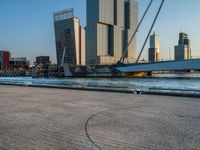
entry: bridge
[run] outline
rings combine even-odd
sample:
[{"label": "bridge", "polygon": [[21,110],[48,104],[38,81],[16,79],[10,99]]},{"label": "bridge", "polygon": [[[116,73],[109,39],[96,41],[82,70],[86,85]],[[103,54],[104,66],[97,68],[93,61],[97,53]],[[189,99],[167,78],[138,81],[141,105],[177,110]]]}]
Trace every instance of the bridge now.
[{"label": "bridge", "polygon": [[[131,43],[136,36],[140,27],[150,8],[151,7],[154,0],[150,0],[144,13],[137,26],[128,43],[125,48],[122,52],[123,52],[121,57],[117,64],[113,66],[100,66],[96,65],[90,66],[86,66],[82,69],[85,71],[81,71],[81,67],[77,66],[75,69],[71,69],[70,65],[64,63],[64,57],[66,53],[66,45],[65,47],[62,62],[63,69],[65,74],[65,76],[73,76],[76,71],[76,70],[80,70],[81,74],[85,74],[86,75],[91,73],[91,72],[96,75],[104,73],[106,74],[110,73],[111,74],[116,71],[118,72],[125,73],[143,72],[162,71],[175,71],[196,70],[200,70],[200,59],[181,60],[179,61],[164,61],[158,62],[144,63],[140,63],[139,61],[144,50],[149,37],[154,27],[162,8],[165,1],[166,0],[161,0],[161,3],[157,11],[149,30],[147,35],[145,39],[139,54],[135,63],[129,64],[124,64],[124,61],[127,56],[128,52],[128,49]],[[71,70],[75,70],[74,72]]]},{"label": "bridge", "polygon": [[115,69],[121,72],[126,73],[143,72],[160,71],[176,71],[193,70],[200,70],[200,59],[191,59],[189,60],[171,61],[165,61],[149,63],[142,63],[124,64],[120,64],[116,65]]},{"label": "bridge", "polygon": [[144,42],[141,49],[138,57],[135,63],[129,64],[124,64],[124,60],[126,56],[128,51],[128,46],[129,48],[130,44],[135,37],[137,32],[141,25],[153,2],[153,0],[151,0],[148,5],[141,19],[126,48],[121,58],[115,66],[115,69],[123,73],[145,72],[160,71],[175,71],[194,70],[200,70],[200,59],[181,60],[179,61],[166,61],[147,63],[139,63],[139,61],[146,45],[148,39],[156,22],[162,8],[165,1],[166,0],[162,0],[158,10],[151,26]]}]

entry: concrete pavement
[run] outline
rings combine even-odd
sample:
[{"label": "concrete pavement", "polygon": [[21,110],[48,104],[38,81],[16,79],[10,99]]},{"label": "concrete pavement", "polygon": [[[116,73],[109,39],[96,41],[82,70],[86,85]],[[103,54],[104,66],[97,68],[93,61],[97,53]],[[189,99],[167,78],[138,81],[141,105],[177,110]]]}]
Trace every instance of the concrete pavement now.
[{"label": "concrete pavement", "polygon": [[117,93],[95,92],[73,90],[57,89],[23,87],[11,86],[0,86],[0,150],[135,150],[145,150],[164,149],[168,150],[177,149],[185,150],[200,149],[200,99],[171,97],[164,96],[142,95],[138,95]]}]

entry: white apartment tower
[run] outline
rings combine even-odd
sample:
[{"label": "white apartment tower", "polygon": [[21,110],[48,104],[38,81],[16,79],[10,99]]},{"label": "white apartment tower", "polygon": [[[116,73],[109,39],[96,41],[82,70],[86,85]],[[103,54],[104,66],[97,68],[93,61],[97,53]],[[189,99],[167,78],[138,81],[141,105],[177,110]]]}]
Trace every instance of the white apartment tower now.
[{"label": "white apartment tower", "polygon": [[160,61],[160,41],[159,37],[155,32],[154,34],[150,36],[150,46],[148,54],[150,55],[148,55],[149,57],[149,62],[156,62]]}]

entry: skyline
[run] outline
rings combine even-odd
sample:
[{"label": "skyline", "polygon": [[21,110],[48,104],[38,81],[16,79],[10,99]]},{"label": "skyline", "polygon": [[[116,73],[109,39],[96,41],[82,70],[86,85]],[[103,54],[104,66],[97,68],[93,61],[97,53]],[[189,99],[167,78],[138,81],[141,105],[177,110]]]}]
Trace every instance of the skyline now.
[{"label": "skyline", "polygon": [[[25,0],[16,1],[18,0],[9,0],[11,1],[1,0],[0,10],[1,26],[0,31],[1,35],[0,40],[0,49],[6,49],[11,52],[13,57],[22,56],[27,57],[32,64],[34,60],[35,62],[35,57],[41,55],[50,55],[52,62],[56,62],[56,55],[54,34],[53,21],[53,13],[57,11],[70,8],[74,8],[76,16],[80,19],[81,25],[86,26],[86,0],[57,0],[59,1],[51,0],[34,0],[28,2]],[[178,42],[178,35],[180,31],[185,32],[188,34],[191,41],[192,49],[192,56],[200,56],[200,45],[198,41],[199,39],[200,31],[197,26],[200,26],[200,19],[198,15],[200,11],[198,8],[200,1],[192,0],[195,3],[191,3],[191,1],[185,0],[180,0],[175,2],[172,0],[168,0],[165,5],[160,15],[153,31],[154,31],[159,35],[161,42],[161,59],[165,54],[165,60],[169,55],[169,47],[171,47],[171,54],[174,54],[174,47]],[[151,9],[150,14],[147,18],[140,29],[137,40],[137,50],[139,51],[142,43],[147,33],[147,23],[149,27],[153,19],[152,13],[156,11]],[[139,4],[139,17],[142,14],[147,4],[147,0],[138,0]],[[149,44],[147,44],[142,58],[145,57],[147,58]],[[160,0],[155,0],[154,5],[159,5]]]}]

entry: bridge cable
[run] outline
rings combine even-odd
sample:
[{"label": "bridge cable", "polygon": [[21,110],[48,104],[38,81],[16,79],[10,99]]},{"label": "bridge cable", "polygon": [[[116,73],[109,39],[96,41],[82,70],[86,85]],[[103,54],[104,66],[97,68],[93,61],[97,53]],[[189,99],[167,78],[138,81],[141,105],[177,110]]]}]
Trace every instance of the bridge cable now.
[{"label": "bridge cable", "polygon": [[165,1],[166,0],[162,0],[161,4],[155,17],[150,29],[148,34],[143,45],[139,55],[136,61],[137,64],[142,54],[142,52],[143,52],[146,45],[147,41],[149,37],[156,22],[161,10],[163,5]]},{"label": "bridge cable", "polygon": [[123,62],[124,64],[124,58],[126,57],[128,50],[129,47],[132,42],[132,41],[136,35],[136,34],[138,31],[138,30],[142,23],[145,17],[148,12],[150,7],[151,7],[153,0],[151,0],[146,9],[141,19],[134,32],[134,33],[131,38],[124,52],[123,53],[122,57],[120,58],[119,62]]}]

